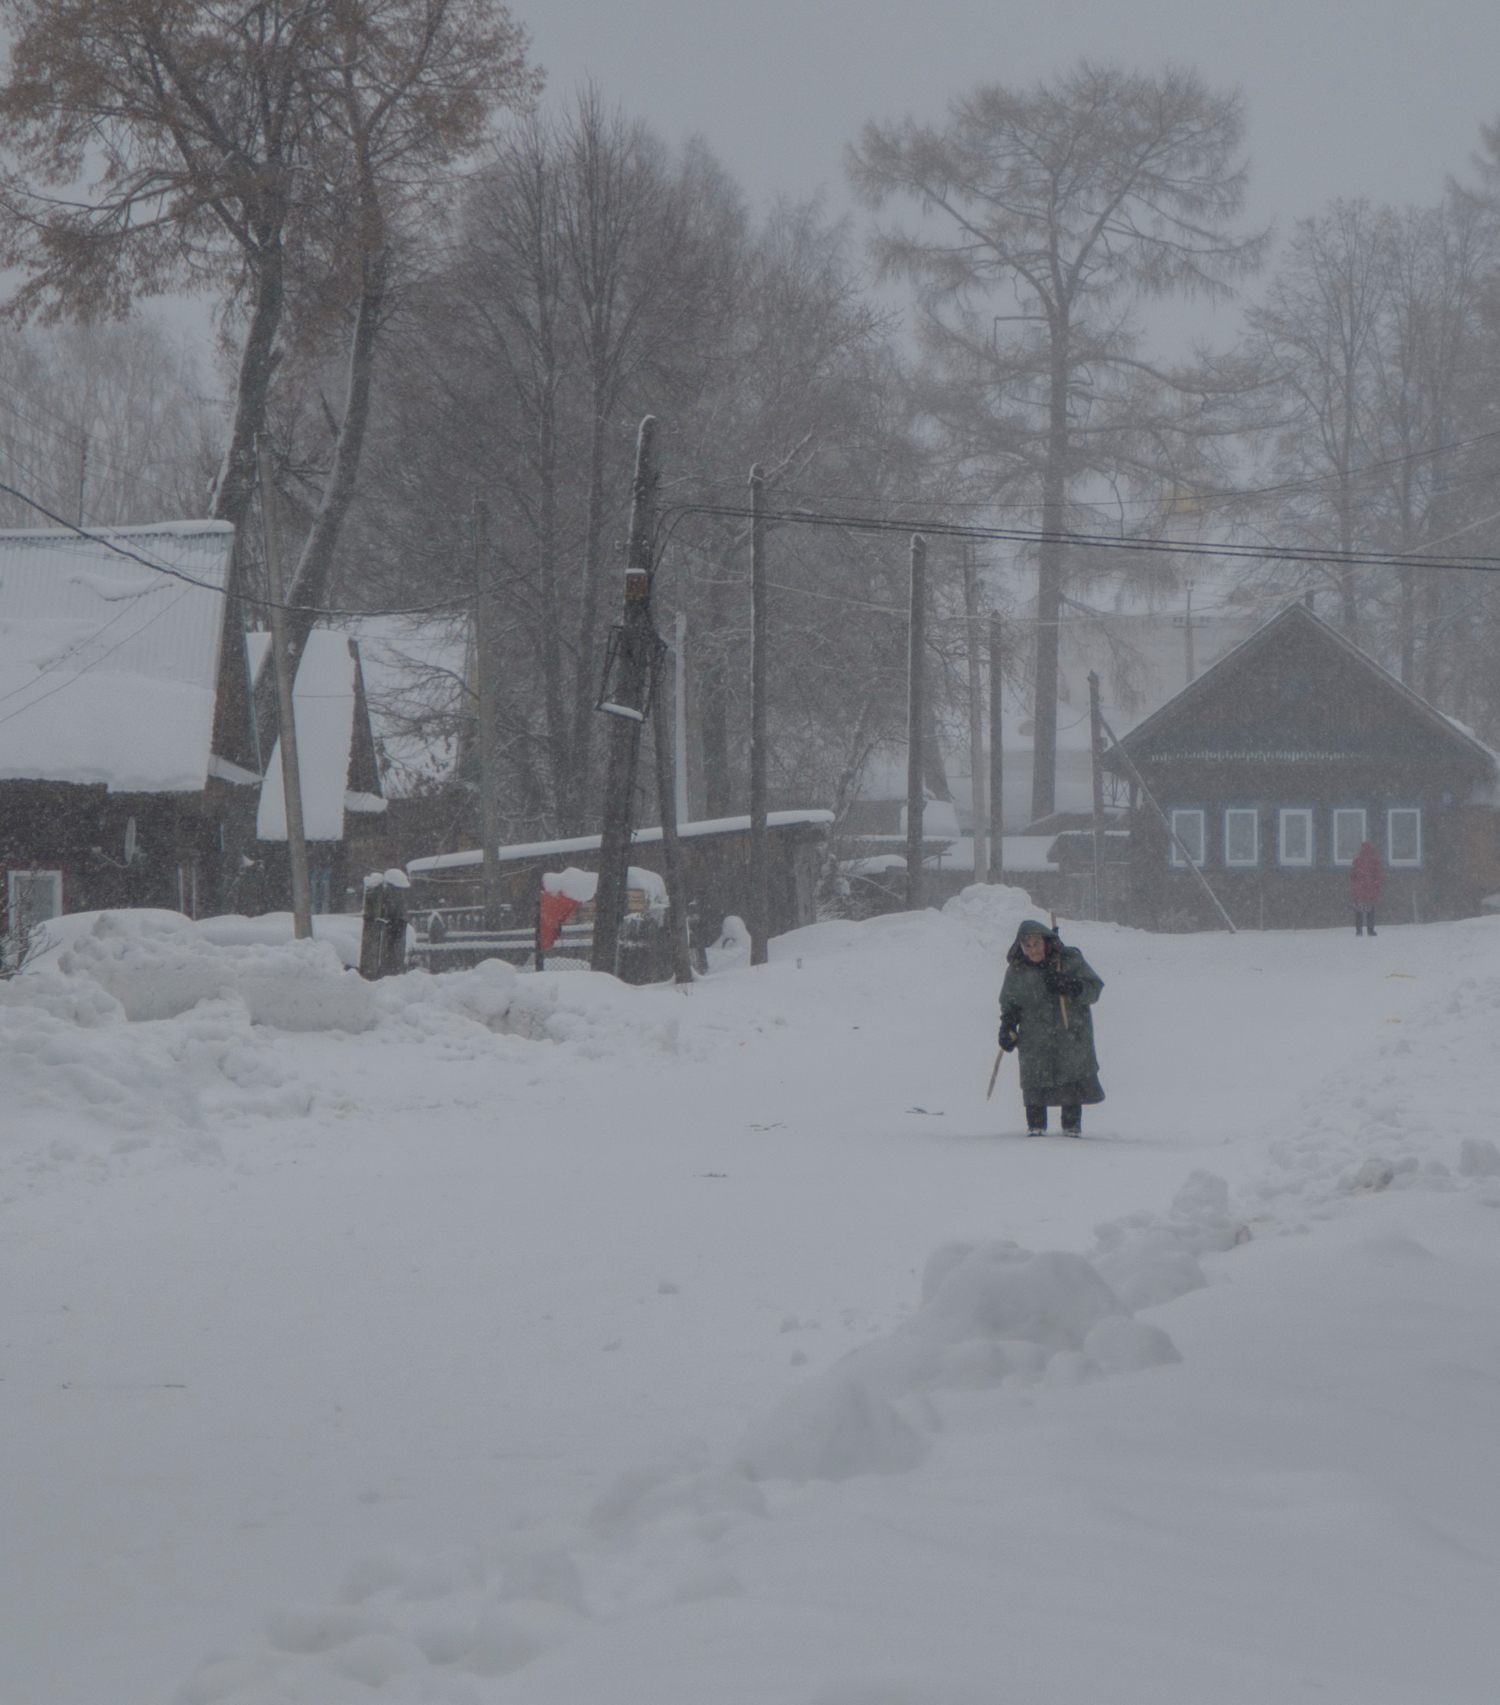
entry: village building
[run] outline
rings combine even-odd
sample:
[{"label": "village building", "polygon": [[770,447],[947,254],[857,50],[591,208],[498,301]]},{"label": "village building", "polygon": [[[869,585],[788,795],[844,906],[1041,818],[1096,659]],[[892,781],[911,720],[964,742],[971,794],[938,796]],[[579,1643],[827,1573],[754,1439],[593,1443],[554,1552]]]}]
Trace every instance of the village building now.
[{"label": "village building", "polygon": [[[3,934],[12,941],[55,915],[117,907],[160,907],[195,917],[283,908],[290,904],[278,742],[264,771],[252,711],[252,666],[263,660],[268,636],[246,635],[226,616],[234,531],[226,522],[194,521],[86,532],[51,530],[0,533],[0,857],[5,873]],[[356,909],[365,859],[360,837],[385,808],[356,649],[346,635],[318,630],[311,635],[299,667],[295,696],[316,910]]]},{"label": "village building", "polygon": [[239,633],[225,631],[225,596],[234,536],[227,523],[188,522],[94,532],[36,531],[0,533],[0,845],[8,937],[59,913],[113,906],[160,906],[195,914],[232,908],[248,861],[253,863],[254,816],[261,778],[250,704],[246,655]]},{"label": "village building", "polygon": [[1300,602],[1289,606],[1121,738],[1102,761],[1131,795],[1128,922],[1165,929],[1217,927],[1215,907],[1190,867],[1196,867],[1239,929],[1327,927],[1349,922],[1349,870],[1363,841],[1371,840],[1385,869],[1379,915],[1393,923],[1473,915],[1500,885],[1497,757],[1467,729],[1433,707]]},{"label": "village building", "polygon": [[[686,905],[694,947],[700,950],[720,936],[727,916],[745,917],[749,904],[750,818],[746,816],[684,823],[679,826]],[[825,810],[769,812],[767,818],[769,933],[775,936],[816,921],[818,893],[832,813]],[[490,950],[465,948],[461,938],[482,928],[482,852],[473,849],[412,859],[405,868],[412,884],[411,913],[425,952],[431,914],[438,913],[444,943],[443,963],[460,963],[464,954]],[[500,847],[499,863],[506,932],[513,937],[504,954],[520,963],[531,953],[544,877],[569,869],[597,873],[601,840],[597,835]],[[666,876],[661,828],[645,827],[633,832],[630,849],[631,866],[658,879]],[[580,922],[573,938],[580,953],[587,926]]]},{"label": "village building", "polygon": [[[309,634],[298,664],[292,695],[313,913],[358,911],[362,900],[362,878],[370,868],[385,868],[382,829],[386,808],[357,640],[340,631],[316,629]],[[256,829],[263,895],[267,909],[283,909],[291,903],[281,741],[276,739],[269,754],[257,802]],[[264,666],[270,635],[257,632],[246,636],[252,675]]]},{"label": "village building", "polygon": [[[1060,647],[1054,811],[1035,821],[1031,817],[1035,732],[1025,667],[1007,668],[1002,698],[1003,880],[1028,891],[1039,908],[1073,916],[1094,915],[1095,850],[1077,839],[1092,825],[1093,774],[1090,744],[1089,675],[1099,675],[1103,716],[1121,736],[1246,639],[1261,619],[1254,606],[1226,588],[1205,584],[1184,594],[1176,610],[1135,602],[1107,611],[1070,610],[1063,621]],[[895,909],[905,904],[905,750],[878,751],[868,763],[856,798],[835,831],[841,874],[858,909]],[[939,905],[975,880],[974,791],[969,744],[950,723],[941,742],[941,756],[928,764],[928,801],[924,811],[924,897]],[[1124,892],[1124,790],[1110,787],[1107,799],[1110,821],[1099,884],[1109,897]],[[1018,620],[1003,627],[1021,664],[1030,651],[1029,627]],[[985,736],[980,760],[987,790],[989,778],[990,672],[984,666]],[[981,833],[989,832],[988,802]]]}]

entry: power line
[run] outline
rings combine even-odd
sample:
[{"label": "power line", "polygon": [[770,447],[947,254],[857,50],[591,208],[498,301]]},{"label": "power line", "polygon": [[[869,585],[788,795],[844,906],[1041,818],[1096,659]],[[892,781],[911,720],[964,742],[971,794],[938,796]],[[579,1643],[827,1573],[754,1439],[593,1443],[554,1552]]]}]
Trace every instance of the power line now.
[{"label": "power line", "polygon": [[[837,528],[854,532],[907,534],[919,532],[934,536],[1034,545],[1049,542],[1081,548],[1251,561],[1276,561],[1338,567],[1407,567],[1485,572],[1500,572],[1500,556],[1432,556],[1418,552],[1340,551],[1311,547],[1285,546],[1266,547],[1231,543],[1211,544],[1155,538],[1131,538],[1017,527],[983,527],[960,523],[832,514],[794,509],[766,512],[767,522]],[[700,515],[728,519],[748,519],[749,509],[734,505],[686,504],[672,506],[677,517]]]},{"label": "power line", "polygon": [[[186,584],[221,595],[227,595],[227,588],[198,578],[180,569],[151,559],[120,544],[107,531],[86,529],[57,514],[35,499],[1,480],[0,491],[18,499],[63,529],[88,542],[99,545],[150,570],[167,575]],[[302,604],[276,603],[263,597],[242,594],[246,601],[260,608],[271,608],[321,616],[356,618],[430,614],[460,608],[472,602],[472,595],[462,595],[429,605],[379,610],[343,608]]]},{"label": "power line", "polygon": [[[1352,480],[1364,478],[1500,438],[1500,427],[1424,449],[1379,459],[1349,470],[1347,475],[1338,470],[1259,487],[1183,491],[1182,500],[1199,506],[1228,507],[1256,499],[1302,491],[1311,491],[1347,478]],[[974,499],[943,498],[944,507],[960,509],[986,509],[1035,510],[1037,500],[1009,501],[994,498]],[[1158,507],[1161,500],[1148,498],[1121,499],[1096,505],[1075,499],[1078,507],[1110,509],[1127,506],[1146,508]],[[1453,486],[1494,478],[1491,470],[1451,480]],[[705,482],[710,485],[738,485],[732,475]],[[808,500],[826,499],[829,493],[803,492]]]}]

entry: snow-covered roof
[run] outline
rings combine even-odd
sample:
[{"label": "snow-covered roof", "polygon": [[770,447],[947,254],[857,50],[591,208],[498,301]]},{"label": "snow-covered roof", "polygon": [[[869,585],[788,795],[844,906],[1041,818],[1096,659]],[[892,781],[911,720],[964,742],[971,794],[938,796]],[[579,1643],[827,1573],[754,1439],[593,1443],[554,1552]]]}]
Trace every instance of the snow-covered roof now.
[{"label": "snow-covered roof", "polygon": [[227,522],[183,522],[74,533],[60,530],[0,532],[0,780],[21,778],[106,785],[112,792],[189,792],[204,789],[209,771],[226,588],[234,534]]},{"label": "snow-covered roof", "polygon": [[[596,835],[500,847],[498,857],[504,862],[599,850],[601,837]],[[484,859],[479,848],[465,851],[410,860],[406,868],[411,876],[479,865]],[[678,834],[682,838],[748,831],[751,819],[746,816],[691,822],[679,825]],[[827,826],[834,821],[834,814],[828,810],[774,811],[767,814],[767,825],[772,828],[805,825]],[[650,844],[661,840],[661,827],[648,827],[634,831],[631,844]]]},{"label": "snow-covered roof", "polygon": [[[343,838],[345,811],[384,811],[387,802],[376,795],[348,791],[352,743],[355,733],[357,659],[347,633],[316,628],[309,634],[297,670],[293,698],[305,834],[309,841],[336,841]],[[280,739],[276,740],[267,768],[257,811],[257,838],[266,841],[287,840]],[[252,672],[258,672],[269,644],[269,634],[253,633],[247,636]]]}]

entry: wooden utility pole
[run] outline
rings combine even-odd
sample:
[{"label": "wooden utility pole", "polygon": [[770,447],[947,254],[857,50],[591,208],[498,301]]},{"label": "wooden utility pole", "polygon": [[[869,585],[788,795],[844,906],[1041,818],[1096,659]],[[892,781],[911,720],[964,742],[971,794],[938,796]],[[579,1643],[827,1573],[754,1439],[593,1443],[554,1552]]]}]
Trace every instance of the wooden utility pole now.
[{"label": "wooden utility pole", "polygon": [[751,941],[751,965],[765,964],[768,959],[768,939],[767,758],[767,596],[765,566],[764,475],[758,464],[750,472],[751,512],[751,721],[749,759],[749,916],[747,920]]},{"label": "wooden utility pole", "polygon": [[999,615],[992,614],[989,621],[990,751],[989,793],[990,813],[990,849],[988,881],[997,884],[1004,882],[1003,827],[1003,726],[1002,621]]},{"label": "wooden utility pole", "polygon": [[[676,743],[663,682],[658,682],[652,701],[653,741],[659,814],[662,835],[664,874],[668,898],[667,926],[671,944],[674,981],[681,985],[693,981],[688,933],[687,898],[678,828],[677,765]],[[658,667],[665,667],[665,651],[658,653]]]},{"label": "wooden utility pole", "polygon": [[482,855],[482,888],[485,930],[498,931],[502,924],[501,876],[498,855],[500,824],[498,793],[498,735],[495,698],[495,660],[497,655],[494,587],[489,545],[489,510],[483,501],[475,500],[472,512],[475,589],[474,639],[475,643],[476,713]]},{"label": "wooden utility pole", "polygon": [[626,905],[628,868],[637,767],[657,639],[650,610],[656,476],[652,460],[656,419],[648,414],[639,425],[621,623],[616,632],[612,675],[605,683],[599,709],[612,717],[604,792],[599,871],[591,968],[611,974],[617,973],[620,930]]},{"label": "wooden utility pole", "polygon": [[288,651],[274,484],[269,446],[263,437],[257,440],[258,470],[270,608],[271,644],[277,692],[282,776],[295,937],[303,940],[312,936],[310,886],[294,708],[294,683]]},{"label": "wooden utility pole", "polygon": [[688,777],[687,718],[687,614],[680,610],[675,616],[674,633],[674,708],[673,747],[677,817],[680,823],[689,820],[691,813]]},{"label": "wooden utility pole", "polygon": [[965,545],[964,557],[965,622],[969,725],[973,873],[975,882],[986,881],[988,876],[986,791],[983,740],[984,725],[982,688],[978,573],[972,545]]},{"label": "wooden utility pole", "polygon": [[1092,772],[1094,899],[1094,916],[1097,921],[1103,917],[1104,820],[1102,752],[1102,719],[1098,672],[1090,671],[1088,678],[1090,701],[1090,737]]},{"label": "wooden utility pole", "polygon": [[912,535],[910,550],[910,596],[909,621],[907,829],[906,842],[907,882],[907,910],[922,909],[925,792],[924,777],[926,561],[926,542],[921,534]]}]

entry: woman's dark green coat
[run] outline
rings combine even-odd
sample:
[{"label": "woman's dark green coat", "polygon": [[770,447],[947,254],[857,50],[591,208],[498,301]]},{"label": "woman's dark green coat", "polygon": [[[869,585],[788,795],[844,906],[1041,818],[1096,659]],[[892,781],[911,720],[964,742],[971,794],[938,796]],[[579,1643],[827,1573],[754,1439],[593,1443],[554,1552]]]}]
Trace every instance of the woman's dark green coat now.
[{"label": "woman's dark green coat", "polygon": [[[1105,985],[1076,948],[1065,946],[1054,932],[1032,919],[1022,923],[1006,956],[1008,967],[1000,994],[1002,1031],[1014,1031],[1020,1058],[1021,1089],[1024,1101],[1031,1105],[1093,1105],[1104,1100],[1094,1046],[1090,1009]],[[1042,934],[1048,943],[1043,964],[1033,966],[1025,957],[1020,945],[1023,935]],[[1061,977],[1077,992],[1060,997],[1048,985],[1050,970],[1054,982]]]}]

